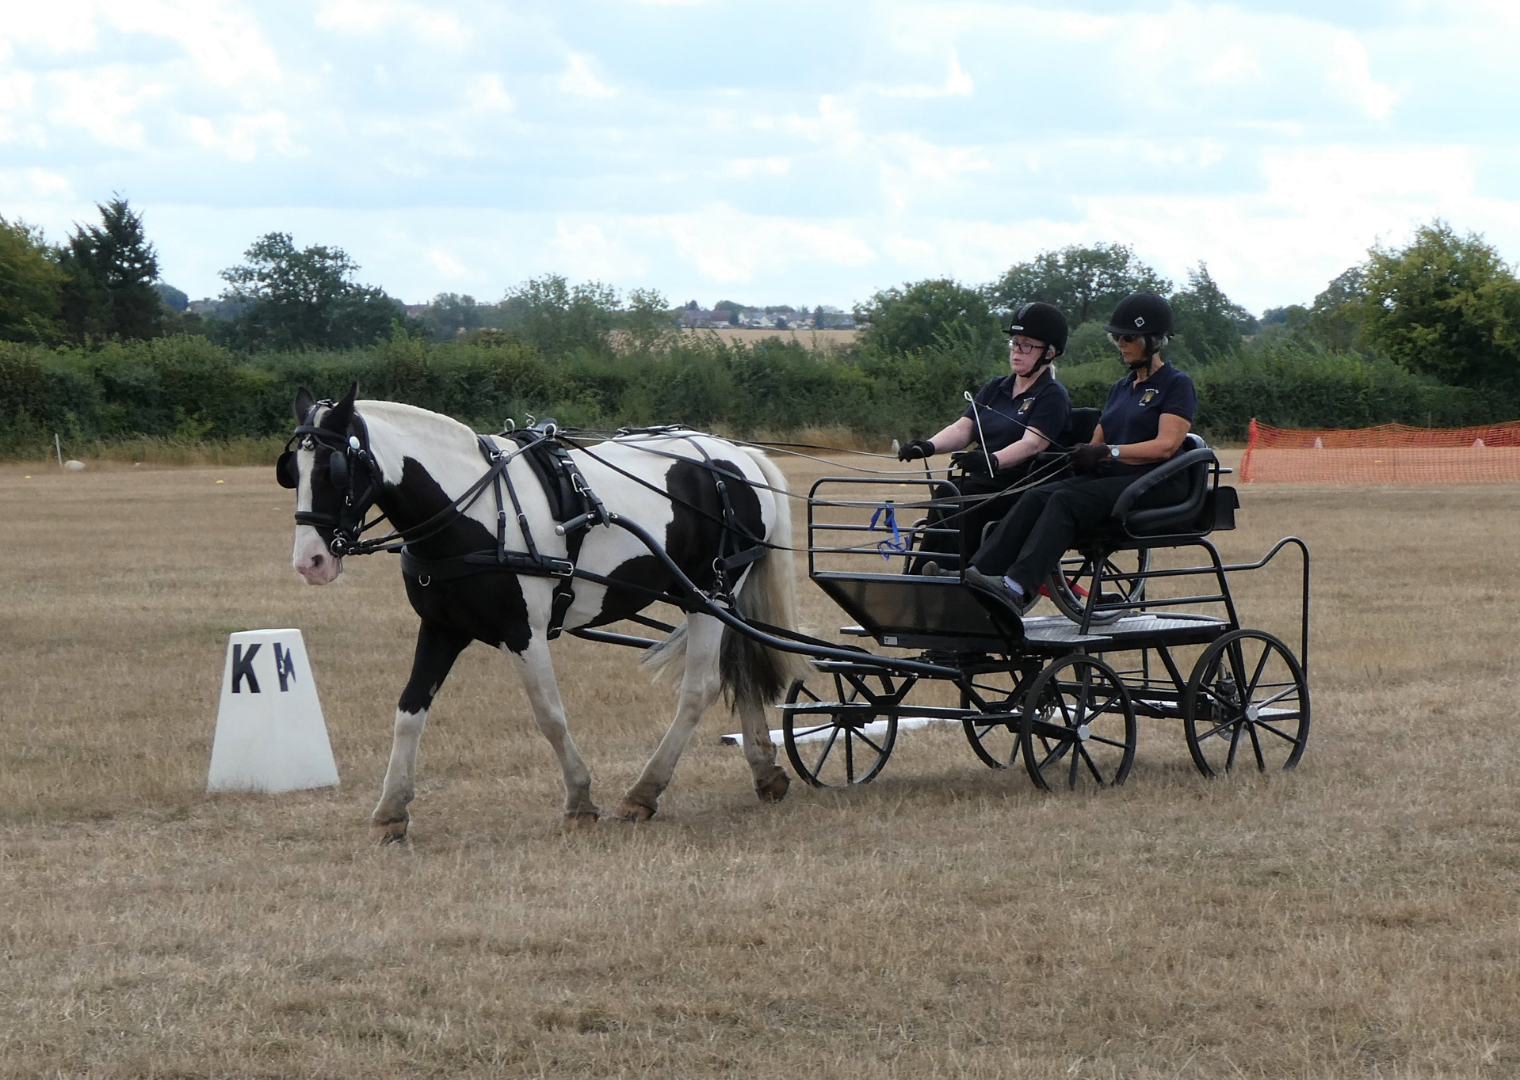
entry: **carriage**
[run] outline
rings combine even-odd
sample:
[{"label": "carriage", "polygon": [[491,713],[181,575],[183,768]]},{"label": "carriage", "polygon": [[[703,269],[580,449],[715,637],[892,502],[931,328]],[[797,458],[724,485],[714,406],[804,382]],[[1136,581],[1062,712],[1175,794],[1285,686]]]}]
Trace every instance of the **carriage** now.
[{"label": "carriage", "polygon": [[[1209,534],[1234,527],[1237,493],[1219,481],[1230,472],[1196,435],[1188,450],[1131,485],[1107,528],[1080,539],[1042,589],[1059,613],[1022,617],[1022,634],[1011,634],[993,599],[966,589],[957,576],[914,573],[914,551],[936,528],[921,516],[905,529],[895,522],[900,507],[932,507],[954,491],[932,477],[894,481],[830,475],[813,483],[808,500],[808,570],[810,579],[856,621],[841,632],[911,656],[910,664],[864,650],[855,659],[815,659],[818,676],[793,684],[783,706],[783,744],[797,775],[818,786],[864,784],[882,773],[902,725],[958,721],[978,761],[1005,769],[1021,758],[1033,782],[1042,789],[1116,785],[1126,780],[1135,759],[1139,719],[1180,721],[1193,764],[1207,777],[1244,767],[1267,771],[1293,768],[1304,753],[1311,721],[1308,682],[1309,551],[1302,539],[1285,537],[1255,563],[1226,565]],[[1298,652],[1270,633],[1242,625],[1231,576],[1263,569],[1286,550],[1301,560]],[[1134,509],[1140,494],[1177,471],[1189,474],[1188,496],[1173,506]],[[1161,552],[1181,555],[1181,565],[1160,566]]]}]

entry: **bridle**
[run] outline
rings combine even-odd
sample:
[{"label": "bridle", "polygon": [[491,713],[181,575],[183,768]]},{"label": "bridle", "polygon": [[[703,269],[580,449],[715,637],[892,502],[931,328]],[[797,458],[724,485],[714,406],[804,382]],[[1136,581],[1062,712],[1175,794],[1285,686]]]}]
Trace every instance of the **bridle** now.
[{"label": "bridle", "polygon": [[[354,411],[348,433],[322,427],[312,423],[320,407],[334,408],[336,403],[325,399],[316,403],[289,439],[276,465],[278,483],[291,490],[299,486],[293,460],[298,449],[329,448],[328,481],[343,497],[337,514],[311,510],[294,512],[296,524],[332,531],[327,546],[334,557],[401,552],[405,545],[418,543],[442,533],[500,478],[505,478],[507,464],[523,450],[499,451],[482,438],[476,437],[489,468],[468,489],[426,520],[408,529],[394,528],[386,535],[363,540],[362,535],[386,520],[383,512],[366,522],[365,518],[381,494],[383,473],[369,446],[368,431],[361,416]],[[498,546],[505,550],[505,513],[498,505]],[[524,518],[511,492],[520,524]]]}]

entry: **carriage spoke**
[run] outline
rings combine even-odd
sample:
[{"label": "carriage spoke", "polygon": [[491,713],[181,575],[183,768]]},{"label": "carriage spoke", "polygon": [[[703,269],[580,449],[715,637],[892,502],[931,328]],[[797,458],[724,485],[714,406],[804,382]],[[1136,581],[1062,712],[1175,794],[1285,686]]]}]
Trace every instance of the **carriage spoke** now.
[{"label": "carriage spoke", "polygon": [[825,762],[829,756],[836,742],[841,728],[834,727],[824,747],[819,756],[816,760],[813,771],[815,775],[821,772]]},{"label": "carriage spoke", "polygon": [[1256,731],[1256,724],[1246,725],[1252,747],[1258,766],[1259,771],[1266,772],[1266,763]]},{"label": "carriage spoke", "polygon": [[1229,749],[1226,762],[1226,771],[1233,770],[1238,746],[1240,738],[1240,731],[1241,725],[1234,722],[1230,736]]},{"label": "carriage spoke", "polygon": [[879,754],[883,754],[886,752],[883,747],[864,734],[862,730],[858,729],[852,729],[851,732],[855,738],[869,746]]},{"label": "carriage spoke", "polygon": [[1094,734],[1089,736],[1089,742],[1093,742],[1122,749],[1125,749],[1126,743]]},{"label": "carriage spoke", "polygon": [[1292,745],[1298,746],[1301,740],[1280,730],[1268,723],[1258,720],[1254,726],[1268,731]]},{"label": "carriage spoke", "polygon": [[1272,655],[1272,649],[1265,646],[1244,694],[1245,700],[1250,700],[1257,688],[1268,663]]},{"label": "carriage spoke", "polygon": [[1089,771],[1100,786],[1107,786],[1107,782],[1085,747],[1080,747],[1079,751],[1082,761],[1086,763]]}]

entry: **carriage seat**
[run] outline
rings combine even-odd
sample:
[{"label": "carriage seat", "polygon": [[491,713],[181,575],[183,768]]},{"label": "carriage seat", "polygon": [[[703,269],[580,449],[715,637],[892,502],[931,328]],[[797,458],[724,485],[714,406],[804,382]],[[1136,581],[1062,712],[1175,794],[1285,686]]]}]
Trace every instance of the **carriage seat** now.
[{"label": "carriage seat", "polygon": [[[1239,500],[1235,488],[1219,486],[1220,464],[1213,450],[1196,434],[1188,433],[1180,450],[1173,458],[1139,477],[1123,491],[1111,512],[1111,520],[1082,541],[1114,541],[1123,547],[1140,540],[1150,543],[1199,539],[1213,531],[1234,529]],[[1180,472],[1188,477],[1187,494],[1179,501],[1167,506],[1137,508],[1136,504],[1147,492]]]}]

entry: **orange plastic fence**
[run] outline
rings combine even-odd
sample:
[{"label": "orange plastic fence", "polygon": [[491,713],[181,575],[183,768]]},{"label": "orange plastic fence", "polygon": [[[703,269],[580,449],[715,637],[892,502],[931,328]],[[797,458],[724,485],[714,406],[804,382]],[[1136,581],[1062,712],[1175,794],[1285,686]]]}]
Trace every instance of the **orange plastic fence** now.
[{"label": "orange plastic fence", "polygon": [[1520,482],[1520,421],[1490,426],[1454,429],[1417,428],[1395,423],[1362,429],[1280,429],[1251,420],[1250,440],[1241,464],[1242,481],[1335,484],[1463,484]]}]

